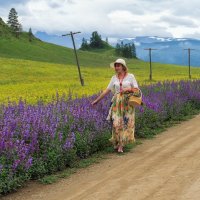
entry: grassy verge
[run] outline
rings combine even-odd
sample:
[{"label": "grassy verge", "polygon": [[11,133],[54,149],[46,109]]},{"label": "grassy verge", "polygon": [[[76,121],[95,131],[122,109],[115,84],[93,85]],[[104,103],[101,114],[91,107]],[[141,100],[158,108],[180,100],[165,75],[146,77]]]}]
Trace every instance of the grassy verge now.
[{"label": "grassy verge", "polygon": [[51,184],[56,182],[63,178],[67,178],[71,176],[72,174],[76,173],[79,169],[83,168],[87,168],[89,166],[94,164],[99,163],[104,159],[108,159],[108,155],[111,154],[115,153],[117,155],[122,156],[128,153],[129,152],[138,145],[142,144],[142,140],[140,139],[139,139],[133,144],[129,144],[124,147],[124,152],[122,153],[118,153],[114,150],[112,146],[110,146],[101,151],[98,152],[93,154],[87,158],[83,159],[76,160],[73,165],[69,168],[69,167],[62,171],[51,175],[44,176],[43,178],[39,179],[38,180],[39,183],[46,184]]}]

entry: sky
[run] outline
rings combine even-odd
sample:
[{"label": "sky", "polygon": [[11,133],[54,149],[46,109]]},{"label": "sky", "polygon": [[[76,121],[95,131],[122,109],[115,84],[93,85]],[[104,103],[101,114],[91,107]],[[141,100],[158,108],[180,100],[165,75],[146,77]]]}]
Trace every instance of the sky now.
[{"label": "sky", "polygon": [[4,21],[7,21],[9,11],[13,6],[18,13],[19,18],[24,30],[28,30],[31,26],[33,32],[40,31],[44,31],[50,34],[62,34],[71,31],[80,31],[86,34],[90,34],[94,31],[98,31],[103,36],[114,40],[117,38],[130,38],[138,36],[148,36],[171,37],[182,38],[187,37],[200,39],[200,0],[0,0],[0,17],[2,17]]}]

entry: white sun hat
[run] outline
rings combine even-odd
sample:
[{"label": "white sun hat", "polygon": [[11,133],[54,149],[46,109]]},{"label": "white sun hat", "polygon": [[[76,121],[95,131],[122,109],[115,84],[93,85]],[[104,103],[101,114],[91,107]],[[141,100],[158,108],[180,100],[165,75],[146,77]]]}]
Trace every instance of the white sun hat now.
[{"label": "white sun hat", "polygon": [[110,67],[113,68],[114,68],[116,63],[120,63],[121,64],[125,67],[126,67],[127,70],[128,68],[124,59],[118,58],[120,59],[118,59],[114,62],[110,63]]}]

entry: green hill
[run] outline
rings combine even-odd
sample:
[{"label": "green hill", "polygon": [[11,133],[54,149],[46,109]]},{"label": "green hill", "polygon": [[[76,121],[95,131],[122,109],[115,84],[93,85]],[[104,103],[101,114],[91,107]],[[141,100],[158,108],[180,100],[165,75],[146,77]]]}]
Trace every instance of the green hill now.
[{"label": "green hill", "polygon": [[[37,40],[32,41],[34,42],[28,42],[28,38],[24,37],[19,39],[13,37],[9,38],[4,38],[0,37],[0,57],[11,58],[25,59],[30,60],[47,62],[65,64],[75,64],[76,62],[75,63],[74,53],[72,49],[59,46],[52,44],[47,43]],[[107,57],[104,53],[105,51],[101,52],[101,55],[99,51],[94,52],[78,51],[79,61],[80,59],[80,64],[83,66],[101,66],[108,63],[115,58],[114,53],[114,51],[109,51],[109,57]]]},{"label": "green hill", "polygon": [[[28,33],[24,32],[20,34],[19,38],[16,38],[8,26],[0,19],[0,57],[11,58],[23,59],[30,60],[47,62],[65,64],[76,64],[75,60],[74,55],[73,49],[68,48],[48,43],[42,41],[36,38],[35,37],[31,43],[29,40]],[[81,66],[99,66],[106,65],[115,58],[113,48],[106,48],[98,50],[96,49],[90,52],[78,50],[78,54],[80,61]],[[108,51],[108,54],[104,53]]]},{"label": "green hill", "polygon": [[11,37],[12,33],[11,35],[11,30],[10,29],[5,23],[0,16],[0,37],[2,38],[3,37],[8,38],[6,37]]}]

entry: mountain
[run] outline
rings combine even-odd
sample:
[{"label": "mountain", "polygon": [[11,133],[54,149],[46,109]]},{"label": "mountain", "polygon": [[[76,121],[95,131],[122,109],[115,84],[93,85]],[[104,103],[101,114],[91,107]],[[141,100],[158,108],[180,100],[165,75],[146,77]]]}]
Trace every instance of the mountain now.
[{"label": "mountain", "polygon": [[174,64],[181,65],[188,65],[188,51],[184,50],[190,48],[196,50],[191,50],[191,66],[193,66],[200,67],[200,62],[199,58],[200,52],[200,40],[196,39],[188,38],[173,38],[167,37],[148,36],[144,36],[140,37],[128,38],[123,39],[123,38],[118,40],[119,43],[122,42],[125,44],[130,43],[134,43],[136,47],[137,58],[147,61],[149,60],[149,52],[143,49],[148,48],[153,48],[158,49],[153,51],[152,52],[152,61],[155,62]]},{"label": "mountain", "polygon": [[[147,36],[137,36],[139,37],[128,38],[124,38],[118,39],[118,43],[122,42],[125,44],[130,43],[134,43],[136,47],[136,52],[138,58],[145,61],[149,61],[149,52],[144,50],[144,48],[155,48],[158,50],[152,51],[152,61],[155,62],[166,63],[180,65],[188,65],[188,51],[183,50],[189,48],[196,49],[191,51],[191,66],[200,67],[200,61],[199,57],[200,53],[200,40],[196,39],[188,38],[175,38],[169,37]],[[44,32],[38,32],[34,35],[43,41],[63,46],[72,48],[72,42],[70,37],[63,37],[56,35],[50,35]],[[80,48],[82,42],[82,38],[85,37],[87,40],[89,37],[89,35],[78,34],[75,36],[76,48]],[[117,44],[113,43],[110,45],[114,46]]]}]

